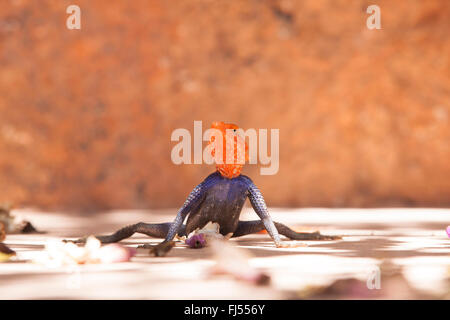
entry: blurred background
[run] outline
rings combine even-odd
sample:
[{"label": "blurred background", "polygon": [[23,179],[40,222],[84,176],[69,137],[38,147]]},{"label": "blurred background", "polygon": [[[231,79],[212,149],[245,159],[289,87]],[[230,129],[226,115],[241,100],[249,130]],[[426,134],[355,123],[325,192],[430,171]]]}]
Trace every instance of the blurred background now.
[{"label": "blurred background", "polygon": [[[370,0],[231,0],[136,0],[132,1],[90,0],[1,0],[0,5],[0,201],[43,209],[87,212],[120,208],[152,208],[179,207],[193,187],[215,169],[208,165],[176,165],[171,162],[171,132],[179,127],[193,131],[193,120],[202,120],[205,130],[215,120],[235,123],[244,128],[280,129],[280,165],[278,175],[260,176],[258,165],[247,165],[244,170],[261,189],[270,207],[356,207],[415,206],[450,207],[450,2],[446,0]],[[68,30],[66,7],[73,3],[81,7],[81,30]],[[375,3],[381,7],[381,30],[368,30],[366,7]]]}]

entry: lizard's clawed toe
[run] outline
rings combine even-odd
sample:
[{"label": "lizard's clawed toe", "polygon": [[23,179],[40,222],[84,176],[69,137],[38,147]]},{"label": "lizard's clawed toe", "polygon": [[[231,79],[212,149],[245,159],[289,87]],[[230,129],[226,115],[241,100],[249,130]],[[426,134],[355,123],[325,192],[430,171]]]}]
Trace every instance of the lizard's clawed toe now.
[{"label": "lizard's clawed toe", "polygon": [[[162,257],[166,255],[175,245],[175,241],[165,241],[163,242],[162,242],[157,245],[151,246],[150,244],[150,253],[157,257]],[[143,246],[148,248],[149,245],[147,244]]]},{"label": "lizard's clawed toe", "polygon": [[341,240],[342,238],[343,237],[339,236],[323,235],[318,231],[314,232],[315,238],[314,240]]},{"label": "lizard's clawed toe", "polygon": [[70,243],[81,244],[85,244],[87,240],[87,237],[82,237],[84,238],[81,238],[73,240],[64,239],[61,241],[65,243],[69,243],[72,242]]},{"label": "lizard's clawed toe", "polygon": [[327,240],[342,240],[342,236],[325,236],[329,239]]},{"label": "lizard's clawed toe", "polygon": [[279,248],[294,248],[303,247],[307,247],[307,244],[306,244],[302,242],[290,242],[282,241],[284,242],[276,243],[276,247]]},{"label": "lizard's clawed toe", "polygon": [[150,244],[147,243],[147,244],[140,245],[136,248],[139,249],[150,249],[155,246]]}]

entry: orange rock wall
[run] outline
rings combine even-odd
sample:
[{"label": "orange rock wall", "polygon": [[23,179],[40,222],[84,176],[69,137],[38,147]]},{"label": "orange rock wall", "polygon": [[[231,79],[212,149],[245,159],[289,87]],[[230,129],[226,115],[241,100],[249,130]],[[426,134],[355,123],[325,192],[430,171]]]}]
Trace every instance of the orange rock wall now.
[{"label": "orange rock wall", "polygon": [[[270,206],[450,206],[450,35],[450,2],[446,0],[363,1],[331,0],[268,1],[238,0],[138,0],[128,1],[92,0],[50,1],[2,0],[0,4],[0,201],[49,209],[94,210],[117,208],[179,207],[190,189],[214,169],[207,165],[174,165],[169,158],[174,143],[170,141],[171,132],[177,128],[193,129],[193,120],[203,120],[205,128],[214,120],[234,122],[245,128],[280,128],[280,170],[275,176],[261,176],[257,165],[247,166],[244,170],[259,186]],[[81,30],[67,30],[66,6],[77,3],[81,9]],[[368,30],[366,9],[371,3],[380,5],[382,30]]]}]

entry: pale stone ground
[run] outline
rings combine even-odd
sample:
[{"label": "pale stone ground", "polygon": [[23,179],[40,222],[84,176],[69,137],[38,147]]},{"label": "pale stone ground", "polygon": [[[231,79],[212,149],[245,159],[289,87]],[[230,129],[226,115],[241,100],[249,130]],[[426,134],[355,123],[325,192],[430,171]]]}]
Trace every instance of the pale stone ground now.
[{"label": "pale stone ground", "polygon": [[[448,272],[450,264],[450,242],[444,230],[450,223],[450,209],[294,209],[271,209],[272,218],[300,230],[312,231],[319,229],[323,234],[344,235],[343,241],[307,242],[307,247],[276,249],[267,235],[261,234],[230,240],[254,255],[249,264],[266,271],[272,278],[271,286],[258,287],[235,280],[228,276],[205,277],[206,272],[214,263],[210,257],[208,249],[195,250],[186,248],[182,245],[173,249],[167,257],[155,258],[142,251],[130,262],[105,265],[85,265],[78,268],[69,267],[49,268],[33,263],[25,262],[36,256],[44,247],[45,242],[50,238],[62,239],[90,234],[102,234],[111,232],[125,225],[141,221],[148,222],[165,222],[173,220],[176,210],[158,211],[117,211],[87,216],[80,216],[24,210],[17,210],[13,213],[29,220],[39,229],[47,231],[47,234],[9,235],[5,243],[18,252],[16,261],[0,264],[0,299],[280,299],[292,297],[303,288],[313,285],[325,285],[336,279],[354,277],[366,281],[374,267],[387,260],[402,267],[403,274],[413,287],[434,295],[441,295],[448,292]],[[156,243],[160,240],[138,235],[121,242],[131,246],[149,242]],[[255,214],[248,208],[241,217],[245,220],[257,218]]]}]

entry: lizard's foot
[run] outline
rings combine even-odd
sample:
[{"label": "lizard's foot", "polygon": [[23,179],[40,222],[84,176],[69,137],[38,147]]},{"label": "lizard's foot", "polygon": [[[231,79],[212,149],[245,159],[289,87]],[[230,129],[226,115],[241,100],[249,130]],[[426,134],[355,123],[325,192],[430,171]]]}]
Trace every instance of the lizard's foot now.
[{"label": "lizard's foot", "polygon": [[[164,241],[158,244],[159,245],[150,246],[150,253],[157,257],[161,257],[166,255],[175,245],[175,241]],[[143,246],[148,246],[148,244],[147,244]]]},{"label": "lizard's foot", "polygon": [[339,236],[322,235],[319,231],[315,231],[317,232],[310,233],[310,239],[308,239],[306,236],[304,240],[322,240],[339,240],[343,238],[340,236]]},{"label": "lizard's foot", "polygon": [[307,247],[307,244],[300,242],[290,242],[282,241],[284,242],[275,243],[276,247],[279,248],[292,248],[303,247]]},{"label": "lizard's foot", "polygon": [[150,249],[154,247],[154,245],[147,243],[145,244],[144,244],[137,246],[137,249]]},{"label": "lizard's foot", "polygon": [[82,238],[81,238],[73,240],[63,239],[62,242],[67,243],[72,242],[70,243],[81,244],[85,244],[87,242],[87,238],[89,237],[84,237]]}]

